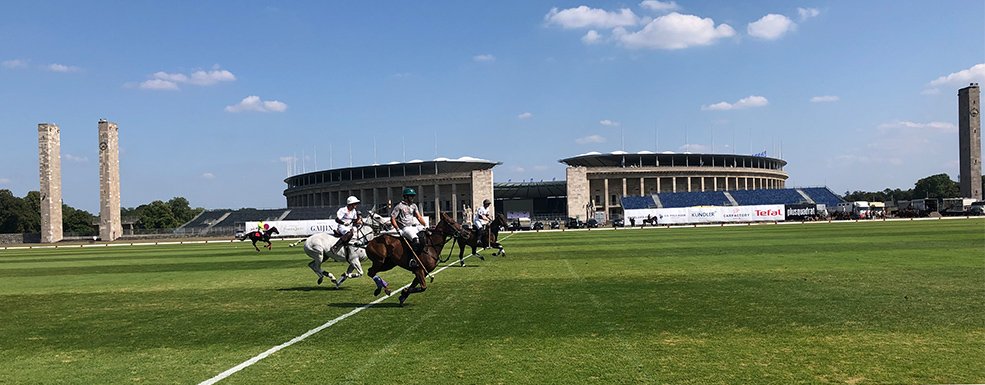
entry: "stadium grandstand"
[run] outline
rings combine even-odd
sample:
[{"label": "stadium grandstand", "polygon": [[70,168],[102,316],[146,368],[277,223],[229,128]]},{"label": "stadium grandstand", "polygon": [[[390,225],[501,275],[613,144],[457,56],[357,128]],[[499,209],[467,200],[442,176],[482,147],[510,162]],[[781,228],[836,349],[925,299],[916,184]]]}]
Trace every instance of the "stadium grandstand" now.
[{"label": "stadium grandstand", "polygon": [[566,181],[550,181],[548,182],[518,182],[494,183],[494,206],[497,213],[503,214],[509,219],[525,217],[535,220],[562,219],[566,216],[567,199],[566,194]]},{"label": "stadium grandstand", "polygon": [[[416,190],[418,204],[425,216],[435,218],[442,212],[447,212],[458,220],[466,219],[471,209],[480,205],[483,199],[494,199],[492,168],[502,163],[469,157],[462,157],[457,159],[439,158],[429,161],[417,160],[401,163],[397,162],[315,171],[292,176],[284,180],[287,186],[283,193],[286,198],[288,209],[325,207],[337,209],[345,204],[346,198],[351,195],[360,198],[363,209],[389,207],[400,201],[403,189],[408,187]],[[335,216],[333,210],[330,218]]]},{"label": "stadium grandstand", "polygon": [[660,208],[681,208],[703,206],[740,206],[781,204],[786,205],[808,203],[834,206],[844,201],[827,187],[813,187],[809,188],[797,188],[754,190],[719,191],[709,192],[690,192],[662,193],[640,196],[628,196],[621,198],[621,207],[626,210]]},{"label": "stadium grandstand", "polygon": [[[782,168],[788,163],[781,159],[769,157],[764,153],[755,155],[654,152],[644,151],[633,153],[617,151],[605,154],[592,152],[560,160],[566,166],[566,196],[568,216],[581,219],[601,217],[606,220],[619,217],[624,210],[622,197],[648,195],[663,199],[665,194],[671,204],[691,204],[692,201],[707,205],[722,205],[735,204],[734,200],[725,191],[773,190],[784,189],[788,175]],[[662,201],[656,200],[655,204],[660,205]]]}]

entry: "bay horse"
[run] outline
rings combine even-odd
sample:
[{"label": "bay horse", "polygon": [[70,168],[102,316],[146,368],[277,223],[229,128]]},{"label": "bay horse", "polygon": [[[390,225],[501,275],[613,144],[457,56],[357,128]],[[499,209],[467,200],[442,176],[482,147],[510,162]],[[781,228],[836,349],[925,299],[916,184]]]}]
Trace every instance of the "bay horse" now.
[{"label": "bay horse", "polygon": [[498,234],[500,230],[508,228],[508,222],[506,218],[503,214],[496,214],[495,219],[487,225],[485,232],[478,229],[466,230],[458,240],[460,250],[459,259],[461,267],[465,265],[463,257],[466,246],[470,246],[472,254],[478,256],[481,260],[485,260],[477,251],[477,247],[488,248],[494,247],[499,250],[492,255],[497,256],[501,254],[505,256],[505,251],[502,245],[498,241]]},{"label": "bay horse", "polygon": [[272,234],[279,234],[279,232],[275,226],[273,226],[261,233],[260,231],[251,231],[246,233],[245,237],[250,239],[253,245],[257,252],[261,251],[256,244],[259,240],[267,243],[265,247],[269,250],[272,249],[272,244],[270,240]]},{"label": "bay horse", "polygon": [[421,231],[418,236],[423,244],[422,250],[415,259],[415,253],[409,242],[399,235],[384,234],[370,240],[366,247],[367,255],[372,262],[368,273],[378,285],[373,295],[378,295],[382,289],[387,295],[391,293],[387,282],[377,275],[381,272],[386,271],[398,266],[414,273],[415,277],[409,288],[402,290],[399,299],[401,306],[410,294],[425,291],[427,286],[425,282],[426,276],[437,267],[441,251],[445,244],[451,239],[461,236],[462,228],[457,222],[446,213],[441,213],[441,219],[433,229]]}]

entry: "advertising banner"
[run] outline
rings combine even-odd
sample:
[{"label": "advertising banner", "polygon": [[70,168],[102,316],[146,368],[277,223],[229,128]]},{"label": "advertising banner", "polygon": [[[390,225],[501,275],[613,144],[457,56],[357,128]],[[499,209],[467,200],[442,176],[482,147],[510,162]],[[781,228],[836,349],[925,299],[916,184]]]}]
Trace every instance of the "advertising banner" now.
[{"label": "advertising banner", "polygon": [[784,205],[758,205],[754,206],[705,206],[682,208],[641,209],[625,210],[626,217],[635,219],[635,223],[640,224],[648,218],[656,219],[658,225],[692,224],[779,221],[784,221]]},{"label": "advertising banner", "polygon": [[786,220],[810,220],[816,218],[818,215],[818,204],[789,204],[785,206],[785,214]]},{"label": "advertising banner", "polygon": [[[321,232],[329,232],[333,231],[337,225],[334,220],[295,220],[291,221],[267,221],[263,222],[266,230],[272,227],[277,227],[279,233],[275,236],[285,237],[292,236],[307,236]],[[258,222],[253,221],[251,222],[245,222],[245,231],[256,231]]]}]

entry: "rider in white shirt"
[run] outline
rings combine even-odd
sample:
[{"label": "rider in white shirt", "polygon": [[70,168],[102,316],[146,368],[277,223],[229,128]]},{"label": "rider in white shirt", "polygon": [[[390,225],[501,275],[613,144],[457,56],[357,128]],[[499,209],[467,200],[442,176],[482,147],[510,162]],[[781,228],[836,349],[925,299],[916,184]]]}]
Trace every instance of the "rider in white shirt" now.
[{"label": "rider in white shirt", "polygon": [[477,231],[484,229],[491,221],[491,215],[489,209],[491,202],[488,198],[482,201],[483,205],[475,210],[473,223]]},{"label": "rider in white shirt", "polygon": [[340,208],[337,213],[336,222],[339,226],[335,229],[341,236],[331,250],[333,253],[337,253],[340,248],[348,243],[353,236],[352,226],[360,226],[362,222],[359,214],[358,207],[360,200],[354,196],[349,196],[346,202],[346,206]]}]

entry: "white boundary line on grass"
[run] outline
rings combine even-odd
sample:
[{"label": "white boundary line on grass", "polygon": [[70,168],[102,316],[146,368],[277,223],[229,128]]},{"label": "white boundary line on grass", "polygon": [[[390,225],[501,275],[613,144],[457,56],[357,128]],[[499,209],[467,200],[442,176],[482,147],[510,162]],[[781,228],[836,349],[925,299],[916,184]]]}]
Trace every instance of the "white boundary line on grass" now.
[{"label": "white boundary line on grass", "polygon": [[[271,348],[266,351],[223,372],[205,381],[198,384],[201,385],[212,385],[254,364],[276,352],[303,340],[343,320],[387,299],[410,286],[410,282],[408,284],[392,292],[393,294],[386,295],[367,304],[357,308],[309,331],[282,344]],[[431,274],[434,276],[458,261],[452,261]],[[463,257],[463,261],[473,256],[474,254]],[[503,238],[503,240],[507,239],[514,234],[510,234]]]}]

